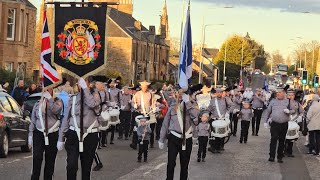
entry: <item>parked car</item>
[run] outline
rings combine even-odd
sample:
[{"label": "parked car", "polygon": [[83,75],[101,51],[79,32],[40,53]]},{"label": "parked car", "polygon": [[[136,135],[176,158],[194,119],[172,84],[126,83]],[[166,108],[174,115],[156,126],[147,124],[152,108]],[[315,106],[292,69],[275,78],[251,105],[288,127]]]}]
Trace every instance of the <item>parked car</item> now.
[{"label": "parked car", "polygon": [[30,152],[30,149],[28,145],[28,134],[29,124],[31,123],[30,116],[30,111],[23,111],[16,101],[8,94],[0,90],[0,157],[7,157],[9,148],[17,147],[21,147],[21,151],[26,152]]},{"label": "parked car", "polygon": [[30,95],[25,102],[24,101],[23,108],[21,109],[29,111],[31,115],[34,106],[36,103],[37,102],[41,99],[41,94],[43,93],[35,93],[31,95]]}]

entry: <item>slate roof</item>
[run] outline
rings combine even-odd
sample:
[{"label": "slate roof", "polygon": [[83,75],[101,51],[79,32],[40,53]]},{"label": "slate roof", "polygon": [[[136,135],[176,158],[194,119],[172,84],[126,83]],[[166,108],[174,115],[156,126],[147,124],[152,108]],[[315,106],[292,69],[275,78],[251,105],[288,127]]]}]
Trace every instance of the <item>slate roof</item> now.
[{"label": "slate roof", "polygon": [[203,51],[203,56],[206,58],[215,58],[217,54],[219,51],[219,49],[211,48],[204,48]]}]

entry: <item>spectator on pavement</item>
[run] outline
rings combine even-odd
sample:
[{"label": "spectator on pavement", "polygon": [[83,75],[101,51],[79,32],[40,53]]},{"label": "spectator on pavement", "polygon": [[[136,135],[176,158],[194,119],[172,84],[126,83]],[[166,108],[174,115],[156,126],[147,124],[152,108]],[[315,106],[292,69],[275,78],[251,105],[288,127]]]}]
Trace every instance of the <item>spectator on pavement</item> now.
[{"label": "spectator on pavement", "polygon": [[32,85],[31,83],[31,87],[29,89],[29,94],[31,95],[35,93],[38,93],[39,92],[36,84],[33,83]]},{"label": "spectator on pavement", "polygon": [[320,142],[320,103],[318,102],[319,98],[319,96],[317,95],[313,95],[312,101],[313,101],[312,105],[311,105],[307,114],[307,121],[309,133],[309,154],[313,153],[313,155],[315,155],[319,156]]},{"label": "spectator on pavement", "polygon": [[18,82],[18,86],[14,89],[12,95],[13,97],[17,102],[20,106],[22,106],[27,97],[26,98],[26,93],[27,93],[24,88],[24,80],[19,80]]}]

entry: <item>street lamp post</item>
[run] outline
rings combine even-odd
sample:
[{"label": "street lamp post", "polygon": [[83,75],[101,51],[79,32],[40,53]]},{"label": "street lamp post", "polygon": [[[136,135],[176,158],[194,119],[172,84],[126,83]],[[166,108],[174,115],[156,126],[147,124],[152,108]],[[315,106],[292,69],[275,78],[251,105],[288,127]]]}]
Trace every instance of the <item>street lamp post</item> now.
[{"label": "street lamp post", "polygon": [[223,76],[223,87],[225,83],[225,80],[226,76],[225,78],[226,70],[226,65],[227,51],[228,44],[226,42],[225,49],[225,54],[224,63]]}]

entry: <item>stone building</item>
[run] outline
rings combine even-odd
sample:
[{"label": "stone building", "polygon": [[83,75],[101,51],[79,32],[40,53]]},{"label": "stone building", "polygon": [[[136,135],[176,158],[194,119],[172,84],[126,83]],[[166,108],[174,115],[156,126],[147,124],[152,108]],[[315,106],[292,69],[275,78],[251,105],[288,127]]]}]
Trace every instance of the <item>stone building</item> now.
[{"label": "stone building", "polygon": [[33,73],[33,53],[35,32],[36,22],[36,7],[27,0],[8,0],[6,1],[0,1],[0,13],[1,17],[0,26],[0,67],[10,71],[16,70],[19,65],[23,64],[25,68],[23,68],[26,73],[26,77],[32,77]]}]

